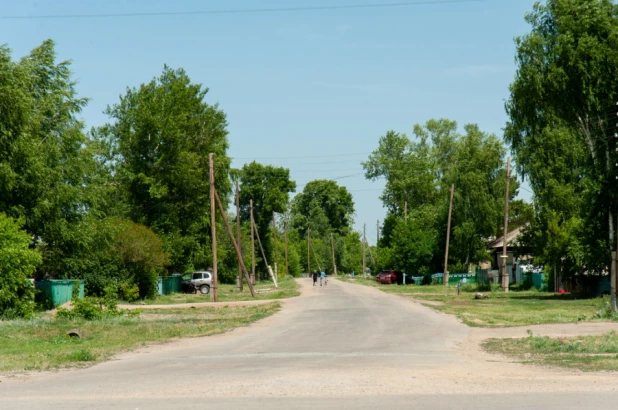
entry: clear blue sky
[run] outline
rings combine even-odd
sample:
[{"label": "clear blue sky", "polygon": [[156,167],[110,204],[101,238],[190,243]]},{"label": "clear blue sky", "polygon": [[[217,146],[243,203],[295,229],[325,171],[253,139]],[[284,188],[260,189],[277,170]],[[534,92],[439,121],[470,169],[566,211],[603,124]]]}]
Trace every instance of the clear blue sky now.
[{"label": "clear blue sky", "polygon": [[[107,105],[116,102],[127,86],[137,86],[160,74],[164,64],[185,69],[193,80],[209,87],[208,103],[217,103],[228,114],[230,151],[235,168],[253,160],[288,167],[300,188],[311,179],[351,176],[337,180],[354,194],[357,229],[368,223],[368,240],[374,244],[376,219],[382,220],[385,212],[379,199],[383,183],[364,180],[360,163],[377,146],[378,138],[390,129],[410,133],[413,125],[431,118],[454,118],[459,124],[478,123],[483,130],[501,135],[506,119],[504,105],[515,70],[513,38],[529,31],[523,17],[532,7],[534,0],[491,0],[457,4],[428,4],[402,7],[211,15],[66,19],[0,19],[0,43],[7,43],[17,59],[49,37],[56,41],[59,58],[72,60],[79,94],[92,99],[82,114],[88,127],[101,125],[108,119],[101,113]],[[390,3],[394,0],[261,0],[166,1],[160,0],[108,1],[48,0],[0,1],[0,16],[27,15],[158,12]],[[530,194],[522,190],[521,196],[529,198]]]}]

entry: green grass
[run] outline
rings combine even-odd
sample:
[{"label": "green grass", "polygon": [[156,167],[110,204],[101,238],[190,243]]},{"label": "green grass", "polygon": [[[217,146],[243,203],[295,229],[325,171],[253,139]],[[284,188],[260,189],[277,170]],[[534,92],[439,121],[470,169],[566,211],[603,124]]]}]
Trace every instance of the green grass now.
[{"label": "green grass", "polygon": [[579,369],[583,371],[614,371],[618,370],[618,335],[614,332],[599,336],[581,336],[565,338],[555,338],[531,336],[521,339],[489,339],[482,344],[483,348],[489,352],[502,354],[519,359],[522,363],[546,365]]},{"label": "green grass", "polygon": [[[0,372],[15,372],[31,370],[44,370],[68,367],[80,367],[108,359],[115,354],[153,343],[165,342],[175,338],[205,336],[221,333],[237,327],[246,325],[275,313],[280,307],[277,301],[269,304],[249,307],[204,307],[192,309],[154,309],[134,318],[122,317],[97,321],[39,318],[28,321],[0,321]],[[65,333],[72,328],[80,328],[82,339],[72,338]]]},{"label": "green grass", "polygon": [[[279,288],[275,288],[274,284],[270,281],[257,282],[253,289],[256,291],[256,296],[252,297],[245,282],[242,293],[237,290],[236,285],[226,284],[219,284],[219,301],[223,302],[259,300],[275,300],[298,296],[298,285],[293,277],[285,277],[278,282]],[[164,304],[199,303],[211,301],[211,295],[177,293],[169,295],[159,296],[153,299],[135,302],[136,304],[144,303],[149,305]]]},{"label": "green grass", "polygon": [[474,300],[474,292],[463,292],[458,296],[456,286],[428,285],[429,286],[409,285],[402,286],[377,284],[375,280],[358,278],[354,282],[364,285],[377,287],[387,293],[393,293],[423,301],[428,301],[426,305],[436,310],[449,314],[455,315],[468,325],[482,327],[493,327],[522,326],[534,324],[559,323],[598,320],[595,315],[602,305],[602,299],[596,298],[581,298],[571,295],[561,295],[557,296],[552,293],[533,291],[511,292],[506,293],[499,291],[481,293],[489,295],[489,299]]}]

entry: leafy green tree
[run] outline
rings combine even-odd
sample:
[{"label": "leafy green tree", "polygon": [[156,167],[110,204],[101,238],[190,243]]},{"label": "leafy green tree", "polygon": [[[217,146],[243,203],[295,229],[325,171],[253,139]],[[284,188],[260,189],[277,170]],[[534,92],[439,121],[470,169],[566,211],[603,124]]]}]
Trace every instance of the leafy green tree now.
[{"label": "leafy green tree", "polygon": [[354,204],[352,196],[345,187],[339,186],[335,181],[329,180],[315,180],[306,184],[302,192],[296,195],[293,201],[292,208],[293,219],[292,220],[292,226],[302,232],[305,232],[308,228],[317,234],[322,235],[332,232],[339,234],[345,234],[348,230],[353,222]]},{"label": "leafy green tree", "polygon": [[97,201],[97,192],[91,188],[95,164],[93,159],[94,147],[83,132],[83,124],[76,118],[88,100],[77,96],[69,62],[57,62],[53,40],[47,40],[25,57],[16,62],[12,61],[9,48],[0,46],[0,141],[0,211],[14,218],[23,218],[25,228],[37,241],[49,244],[49,251],[46,255],[41,270],[52,275],[59,275],[63,268],[61,261],[62,257],[54,250],[65,248],[64,244],[76,233],[77,225]]},{"label": "leafy green tree", "polygon": [[215,153],[215,172],[216,188],[222,201],[227,202],[230,183],[228,176],[230,160],[227,154],[227,123],[225,115],[217,105],[210,105],[205,102],[208,89],[199,84],[193,84],[183,69],[174,70],[166,66],[161,76],[136,88],[128,89],[118,103],[107,108],[106,113],[114,121],[96,130],[96,137],[109,151],[119,185],[129,204],[129,217],[134,221],[149,227],[161,236],[165,247],[171,254],[171,269],[178,271],[195,266],[204,266],[213,262],[210,250],[209,153]]},{"label": "leafy green tree", "polygon": [[[425,238],[436,238],[437,243],[432,245],[434,250],[443,249],[447,224],[450,186],[455,184],[455,193],[453,207],[453,231],[450,256],[453,261],[466,264],[483,260],[487,257],[487,243],[502,227],[504,211],[504,194],[506,187],[505,150],[501,142],[495,135],[482,132],[476,124],[465,124],[463,134],[457,133],[457,123],[444,119],[427,121],[424,125],[414,125],[414,139],[410,139],[404,134],[398,134],[391,131],[381,138],[378,147],[363,164],[368,179],[385,178],[386,184],[382,199],[389,212],[384,222],[378,261],[381,268],[417,269],[421,267],[413,255],[420,254],[421,247],[414,251],[409,247],[417,245],[411,243],[406,249],[406,260],[397,259],[400,255],[394,250],[396,246],[403,250],[404,242],[395,243],[396,232],[403,234],[405,225],[400,226],[406,202],[408,207],[408,224],[417,223],[411,219],[432,215],[431,223],[425,223],[425,228],[420,228]],[[442,252],[436,252],[431,263],[421,258],[422,264],[428,269],[443,269]],[[517,194],[518,184],[516,177],[511,177],[510,198]],[[427,239],[421,243],[429,243]]]},{"label": "leafy green tree", "polygon": [[165,268],[169,262],[169,255],[164,251],[161,239],[150,229],[142,225],[114,217],[99,219],[90,217],[77,223],[74,235],[62,244],[63,248],[50,250],[48,243],[41,243],[38,247],[42,255],[48,256],[51,251],[50,261],[59,254],[60,261],[64,267],[61,277],[84,279],[87,293],[91,295],[104,295],[106,287],[111,284],[118,285],[136,286],[139,292],[139,298],[154,297],[158,277],[167,273]]},{"label": "leafy green tree", "polygon": [[609,0],[549,0],[536,4],[525,20],[532,26],[529,33],[516,39],[518,69],[510,90],[511,94],[505,108],[509,116],[504,138],[512,147],[517,159],[518,171],[528,177],[534,193],[536,214],[532,225],[536,246],[535,255],[549,264],[564,266],[565,271],[576,272],[585,266],[588,271],[599,271],[609,264],[614,238],[616,191],[612,188],[615,184],[616,140],[611,137],[615,130],[615,105],[618,98],[617,74],[618,60],[618,5]]},{"label": "leafy green tree", "polygon": [[[289,200],[289,193],[294,192],[297,184],[289,178],[289,169],[261,164],[254,161],[244,165],[242,169],[235,171],[235,178],[238,178],[240,185],[240,204],[241,220],[250,221],[250,201],[253,200],[253,212],[255,223],[263,245],[267,258],[271,264],[274,263],[274,256],[272,236],[272,221],[273,213],[283,213],[287,211]],[[264,262],[260,261],[259,269],[264,275],[267,271]],[[259,255],[259,248],[256,244],[257,252]]]},{"label": "leafy green tree", "polygon": [[34,290],[28,279],[31,278],[37,267],[41,262],[41,255],[34,250],[30,249],[31,239],[27,233],[22,230],[19,223],[2,213],[0,217],[0,318],[10,319],[17,318],[30,318],[34,313]]},{"label": "leafy green tree", "polygon": [[[454,143],[450,166],[444,170],[443,184],[444,188],[455,185],[455,194],[453,204],[451,256],[455,262],[460,262],[465,265],[487,259],[487,240],[493,236],[499,236],[503,234],[504,214],[504,198],[506,187],[505,150],[503,144],[495,135],[482,132],[477,125],[469,124],[464,127],[465,133],[457,138]],[[446,228],[448,197],[444,194],[441,204],[441,213],[440,226],[441,238],[445,238]],[[514,175],[510,178],[510,199],[516,196],[519,184]],[[441,245],[446,243],[441,239]]]}]

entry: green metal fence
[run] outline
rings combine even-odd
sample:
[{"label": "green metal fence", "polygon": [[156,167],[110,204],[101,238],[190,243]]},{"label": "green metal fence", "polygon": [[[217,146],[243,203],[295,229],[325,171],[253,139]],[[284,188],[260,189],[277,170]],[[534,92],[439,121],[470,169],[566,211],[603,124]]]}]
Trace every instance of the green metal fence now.
[{"label": "green metal fence", "polygon": [[[69,280],[44,280],[35,282],[35,288],[38,292],[38,302],[42,304],[46,307],[53,308],[69,302],[72,298],[74,284],[76,280],[67,279]],[[84,280],[80,281],[78,296],[80,299],[84,299]]]},{"label": "green metal fence", "polygon": [[478,284],[488,284],[490,283],[489,276],[489,269],[482,269],[479,267],[476,268],[475,277],[475,282]]},{"label": "green metal fence", "polygon": [[[448,282],[449,285],[455,285],[460,282],[467,283],[475,283],[476,279],[474,274],[466,273],[449,273],[449,277]],[[444,284],[444,273],[437,273],[432,275],[433,282],[439,284]]]},{"label": "green metal fence", "polygon": [[165,278],[159,276],[158,287],[158,293],[161,295],[168,295],[174,293],[180,293],[181,289],[182,275],[172,275]]}]

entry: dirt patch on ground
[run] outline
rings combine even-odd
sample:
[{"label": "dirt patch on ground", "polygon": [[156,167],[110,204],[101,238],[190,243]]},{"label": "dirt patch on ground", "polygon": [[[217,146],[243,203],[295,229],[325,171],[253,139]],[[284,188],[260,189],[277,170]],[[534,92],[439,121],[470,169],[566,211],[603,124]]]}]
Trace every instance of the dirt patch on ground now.
[{"label": "dirt patch on ground", "polygon": [[176,304],[154,305],[139,305],[119,304],[117,308],[130,310],[141,309],[145,310],[152,309],[175,309],[190,308],[211,307],[218,308],[244,306],[254,306],[272,303],[278,300],[257,300],[253,301],[246,301],[224,302],[211,302],[189,303]]},{"label": "dirt patch on ground", "polygon": [[490,338],[519,338],[528,336],[528,330],[535,336],[562,337],[585,335],[599,335],[613,331],[618,332],[618,323],[612,322],[583,322],[581,323],[547,324],[516,327],[496,328],[470,328],[469,340],[481,341]]}]

